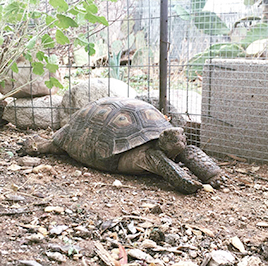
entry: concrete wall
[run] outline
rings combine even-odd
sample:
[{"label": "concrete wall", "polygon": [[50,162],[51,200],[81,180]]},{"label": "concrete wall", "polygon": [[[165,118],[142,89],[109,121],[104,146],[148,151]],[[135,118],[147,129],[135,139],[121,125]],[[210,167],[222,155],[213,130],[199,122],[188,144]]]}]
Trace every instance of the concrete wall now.
[{"label": "concrete wall", "polygon": [[201,145],[208,153],[212,153],[215,156],[223,156],[227,154],[231,154],[254,161],[268,162],[268,62],[263,60],[227,59],[213,59],[212,61],[205,64],[203,76],[202,103]]}]

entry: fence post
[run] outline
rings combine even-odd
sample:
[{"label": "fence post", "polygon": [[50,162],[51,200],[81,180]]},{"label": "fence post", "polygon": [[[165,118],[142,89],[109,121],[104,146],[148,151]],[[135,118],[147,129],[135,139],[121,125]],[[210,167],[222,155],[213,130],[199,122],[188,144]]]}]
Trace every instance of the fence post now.
[{"label": "fence post", "polygon": [[160,51],[159,72],[159,80],[160,78],[159,85],[160,88],[159,93],[159,103],[160,101],[159,107],[161,112],[165,114],[167,113],[167,64],[168,42],[168,0],[161,0],[160,11]]}]

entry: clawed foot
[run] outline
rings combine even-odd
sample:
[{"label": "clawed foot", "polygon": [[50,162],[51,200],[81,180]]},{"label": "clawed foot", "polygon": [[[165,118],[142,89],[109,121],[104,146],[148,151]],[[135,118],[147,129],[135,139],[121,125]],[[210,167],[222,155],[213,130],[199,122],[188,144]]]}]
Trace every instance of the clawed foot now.
[{"label": "clawed foot", "polygon": [[221,172],[217,175],[213,177],[206,181],[208,182],[205,182],[209,184],[215,189],[219,189],[225,186],[225,185],[227,178],[226,174],[225,174]]},{"label": "clawed foot", "polygon": [[45,153],[46,151],[45,149],[47,145],[48,147],[49,142],[50,141],[37,135],[34,135],[32,136],[27,137],[27,139],[20,143],[17,144],[21,145],[21,148],[16,152],[21,156],[29,155],[32,156],[36,156],[42,153]]},{"label": "clawed foot", "polygon": [[29,155],[35,156],[39,154],[38,149],[36,143],[37,138],[40,137],[37,135],[33,135],[35,136],[26,137],[28,138],[23,141],[18,143],[16,143],[22,147],[17,151],[18,155],[22,156]]}]

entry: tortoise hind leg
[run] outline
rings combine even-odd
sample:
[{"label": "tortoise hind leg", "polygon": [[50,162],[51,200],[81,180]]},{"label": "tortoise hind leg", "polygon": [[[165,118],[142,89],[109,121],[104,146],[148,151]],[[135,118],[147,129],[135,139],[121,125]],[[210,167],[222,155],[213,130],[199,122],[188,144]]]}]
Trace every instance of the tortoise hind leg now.
[{"label": "tortoise hind leg", "polygon": [[168,158],[162,151],[153,149],[148,149],[145,154],[146,158],[146,170],[154,173],[161,176],[165,179],[172,185],[173,185],[175,189],[185,194],[195,193],[198,189],[202,188],[202,184],[194,179],[189,175],[177,164],[173,161]]},{"label": "tortoise hind leg", "polygon": [[204,183],[209,183],[215,188],[219,188],[222,182],[223,182],[222,177],[224,175],[221,169],[216,163],[215,161],[199,148],[193,145],[187,145],[183,152],[179,154],[176,158],[176,161],[179,161],[185,164],[185,166],[189,168],[190,171],[194,174]]},{"label": "tortoise hind leg", "polygon": [[41,154],[63,154],[66,152],[54,144],[52,139],[46,139],[41,137],[37,135],[35,135],[27,138],[21,145],[22,146],[20,150],[18,150],[18,154],[22,156],[27,155],[35,156]]}]

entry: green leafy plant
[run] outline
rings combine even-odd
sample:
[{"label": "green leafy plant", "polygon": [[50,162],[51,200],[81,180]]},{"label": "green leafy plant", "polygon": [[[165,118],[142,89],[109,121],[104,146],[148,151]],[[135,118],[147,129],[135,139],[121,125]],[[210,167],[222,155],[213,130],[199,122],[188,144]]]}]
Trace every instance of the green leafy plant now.
[{"label": "green leafy plant", "polygon": [[112,56],[109,53],[109,64],[111,71],[110,70],[110,75],[111,77],[116,79],[123,80],[124,76],[124,70],[123,72],[120,68],[120,61],[122,52],[120,50],[116,55],[113,51]]},{"label": "green leafy plant", "polygon": [[[179,3],[175,8],[176,13],[184,20],[192,20],[197,29],[201,32],[210,36],[218,35],[219,36],[227,36],[232,40],[232,34],[235,29],[239,29],[239,24],[247,22],[254,22],[252,26],[250,26],[245,35],[238,41],[233,41],[230,42],[213,44],[202,52],[195,55],[188,61],[187,72],[188,79],[192,80],[196,79],[198,75],[202,75],[203,67],[204,64],[207,59],[218,58],[228,58],[247,57],[249,45],[251,51],[255,51],[254,42],[257,42],[256,45],[260,46],[258,40],[267,40],[268,32],[268,24],[262,22],[260,17],[254,16],[243,18],[235,22],[231,30],[229,29],[225,23],[213,12],[209,11],[202,11],[206,3],[206,0],[191,0],[191,13],[187,12]],[[251,5],[255,3],[255,1],[249,1],[245,0],[244,5]],[[266,48],[265,42],[262,47]],[[254,57],[254,54],[250,55]],[[256,54],[258,54],[257,50]]]},{"label": "green leafy plant", "polygon": [[[43,75],[46,70],[54,74],[58,69],[58,58],[55,52],[58,46],[72,44],[76,46],[84,47],[85,51],[90,55],[94,54],[94,44],[89,42],[87,36],[83,33],[73,34],[74,30],[86,23],[91,23],[91,25],[98,23],[108,26],[106,18],[98,15],[98,8],[93,0],[79,0],[69,4],[64,0],[48,0],[46,7],[43,1],[33,0],[10,0],[1,3],[0,10],[0,85],[4,87],[6,81],[11,78],[8,74],[10,70],[16,73],[20,70],[17,64],[18,60],[22,58],[30,63],[32,68],[32,72],[37,75]],[[52,88],[54,86],[62,88],[62,84],[54,77],[50,77],[45,83],[48,88]],[[31,82],[28,83],[15,89],[0,99],[0,100],[12,95]]]}]

